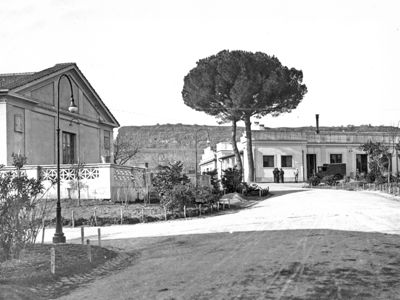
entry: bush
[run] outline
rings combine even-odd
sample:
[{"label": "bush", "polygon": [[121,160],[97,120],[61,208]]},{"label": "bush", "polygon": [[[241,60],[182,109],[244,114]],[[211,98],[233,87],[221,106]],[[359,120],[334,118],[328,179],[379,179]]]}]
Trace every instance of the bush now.
[{"label": "bush", "polygon": [[374,183],[375,181],[375,176],[374,174],[370,172],[371,173],[367,173],[365,177],[365,181],[368,183]]},{"label": "bush", "polygon": [[326,175],[328,176],[324,176],[321,180],[321,183],[323,183],[331,186],[335,184],[336,184],[336,180],[335,175]]},{"label": "bush", "polygon": [[201,203],[210,204],[214,203],[219,199],[220,195],[219,193],[215,193],[212,188],[206,187],[201,187],[197,189],[196,198],[196,202]]},{"label": "bush", "polygon": [[318,176],[312,175],[314,176],[312,176],[308,179],[308,183],[312,186],[316,186],[320,184],[321,180]]},{"label": "bush", "polygon": [[232,193],[237,191],[241,183],[240,179],[241,177],[240,171],[235,167],[233,168],[227,168],[227,169],[223,171],[223,174],[221,179],[221,183],[226,193]]},{"label": "bush", "polygon": [[40,212],[38,206],[40,199],[38,196],[43,192],[43,186],[41,180],[29,178],[25,175],[21,173],[21,168],[26,160],[25,156],[13,154],[14,165],[17,169],[16,175],[9,171],[0,175],[0,245],[2,256],[6,259],[13,257],[18,257],[21,250],[29,243],[35,243],[36,237],[41,226],[44,212]]},{"label": "bush", "polygon": [[187,206],[195,202],[195,190],[193,186],[189,184],[178,184],[174,186],[169,194],[169,203],[167,208],[170,209],[177,209],[182,210],[184,206]]},{"label": "bush", "polygon": [[153,180],[154,189],[157,193],[160,199],[160,204],[166,209],[170,209],[179,208],[183,206],[185,201],[189,201],[188,198],[190,198],[189,185],[190,181],[186,175],[182,173],[183,169],[183,164],[179,161],[174,163],[170,163],[165,166],[159,166],[156,174]]},{"label": "bush", "polygon": [[220,191],[220,183],[219,185],[220,180],[218,180],[218,172],[215,168],[215,170],[205,172],[204,174],[211,176],[211,185],[213,188],[213,192],[215,193],[219,193]]}]

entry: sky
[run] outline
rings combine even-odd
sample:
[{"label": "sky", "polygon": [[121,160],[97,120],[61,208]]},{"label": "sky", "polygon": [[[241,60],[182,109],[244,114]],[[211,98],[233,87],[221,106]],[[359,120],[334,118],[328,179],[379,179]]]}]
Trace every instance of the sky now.
[{"label": "sky", "polygon": [[333,1],[313,0],[242,1],[234,0],[112,0],[1,0],[0,5],[0,73],[13,73],[38,71],[63,62],[75,62],[122,126],[175,123],[207,125],[217,125],[216,119],[201,112],[194,111],[183,103],[181,94],[184,76],[195,66],[197,61],[226,49],[233,50],[260,51],[277,57],[283,65],[302,70],[308,91],[301,103],[292,112],[275,117],[268,116],[258,121],[268,127],[292,127],[315,125],[315,114],[320,114],[320,126],[360,125],[365,124],[398,126],[400,117],[400,1],[378,0],[337,0]]}]

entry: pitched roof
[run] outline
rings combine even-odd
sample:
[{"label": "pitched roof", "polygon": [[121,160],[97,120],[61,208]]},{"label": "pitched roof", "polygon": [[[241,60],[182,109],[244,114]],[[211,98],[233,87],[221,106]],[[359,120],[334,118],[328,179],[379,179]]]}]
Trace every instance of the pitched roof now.
[{"label": "pitched roof", "polygon": [[83,78],[92,91],[99,100],[105,110],[109,115],[113,121],[117,126],[120,126],[118,122],[106,105],[104,104],[99,96],[84,75],[79,69],[75,63],[60,63],[49,68],[42,70],[38,72],[20,73],[0,74],[0,89],[11,90],[25,85],[32,82],[69,67],[73,66]]},{"label": "pitched roof", "polygon": [[13,74],[0,74],[0,88],[5,89],[13,89],[24,85],[41,78],[56,72],[69,66],[76,65],[75,63],[61,63],[49,68],[43,70],[38,72],[23,73]]}]

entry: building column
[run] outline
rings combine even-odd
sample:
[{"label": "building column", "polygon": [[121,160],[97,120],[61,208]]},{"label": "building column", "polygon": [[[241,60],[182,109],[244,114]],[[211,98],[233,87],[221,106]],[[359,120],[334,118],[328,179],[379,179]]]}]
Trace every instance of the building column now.
[{"label": "building column", "polygon": [[4,100],[0,99],[0,164],[7,165],[7,104]]}]

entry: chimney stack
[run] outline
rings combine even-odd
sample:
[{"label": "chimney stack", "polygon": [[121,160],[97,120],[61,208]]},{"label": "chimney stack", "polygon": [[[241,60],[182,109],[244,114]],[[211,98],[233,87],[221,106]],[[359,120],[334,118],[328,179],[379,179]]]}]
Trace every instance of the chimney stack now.
[{"label": "chimney stack", "polygon": [[320,133],[319,128],[319,114],[317,114],[315,115],[316,119],[316,133],[319,134]]}]

